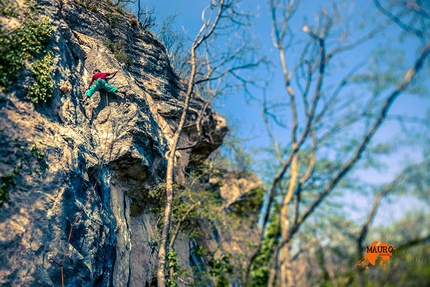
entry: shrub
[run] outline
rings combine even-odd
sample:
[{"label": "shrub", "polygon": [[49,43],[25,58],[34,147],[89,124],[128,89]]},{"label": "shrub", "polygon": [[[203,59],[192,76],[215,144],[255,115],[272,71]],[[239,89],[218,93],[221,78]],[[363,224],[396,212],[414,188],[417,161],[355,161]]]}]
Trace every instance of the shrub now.
[{"label": "shrub", "polygon": [[[41,17],[38,19],[34,19],[30,13],[26,12],[25,11],[22,26],[8,34],[4,31],[0,30],[0,87],[3,91],[10,82],[18,78],[19,73],[24,66],[24,60],[32,57],[44,51],[53,33],[53,29],[48,17]],[[4,13],[2,8],[1,12]]]},{"label": "shrub", "polygon": [[50,74],[51,74],[51,67],[53,58],[53,54],[50,50],[44,57],[44,58],[35,62],[30,69],[36,81],[36,83],[29,88],[28,96],[29,95],[31,102],[36,103],[42,102],[46,102],[53,94],[54,89],[52,81]]},{"label": "shrub", "polygon": [[107,13],[107,17],[111,26],[112,27],[116,27],[120,20],[118,16],[118,15],[114,14],[116,13],[109,12]]},{"label": "shrub", "polygon": [[93,12],[97,13],[98,11],[97,7],[96,6],[96,2],[98,1],[80,0],[73,0],[74,2],[87,9]]},{"label": "shrub", "polygon": [[4,174],[0,178],[2,182],[0,186],[0,207],[2,207],[4,203],[12,204],[11,203],[9,199],[9,192],[8,190],[10,186],[15,186],[17,183],[17,178],[22,168],[22,161],[19,165],[15,166],[12,172]]},{"label": "shrub", "polygon": [[128,69],[130,67],[133,61],[131,57],[125,53],[124,49],[125,41],[121,41],[115,42],[109,40],[105,41],[104,40],[104,45],[112,52],[116,60],[121,63],[124,63]]},{"label": "shrub", "polygon": [[8,0],[0,0],[0,14],[9,17],[17,17],[19,16],[18,9],[19,7],[14,3],[12,3]]}]

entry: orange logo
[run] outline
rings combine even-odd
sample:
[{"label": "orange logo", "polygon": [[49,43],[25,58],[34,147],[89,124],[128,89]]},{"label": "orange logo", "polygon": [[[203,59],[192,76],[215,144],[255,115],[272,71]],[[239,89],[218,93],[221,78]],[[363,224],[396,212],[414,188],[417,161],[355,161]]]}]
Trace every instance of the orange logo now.
[{"label": "orange logo", "polygon": [[364,257],[355,265],[356,267],[362,265],[362,264],[367,262],[366,266],[366,270],[369,269],[369,262],[371,265],[375,265],[378,258],[380,257],[380,266],[384,266],[384,270],[386,270],[386,263],[391,260],[392,253],[395,248],[386,243],[385,243],[381,241],[376,241],[372,242],[371,246],[367,246],[367,249]]}]

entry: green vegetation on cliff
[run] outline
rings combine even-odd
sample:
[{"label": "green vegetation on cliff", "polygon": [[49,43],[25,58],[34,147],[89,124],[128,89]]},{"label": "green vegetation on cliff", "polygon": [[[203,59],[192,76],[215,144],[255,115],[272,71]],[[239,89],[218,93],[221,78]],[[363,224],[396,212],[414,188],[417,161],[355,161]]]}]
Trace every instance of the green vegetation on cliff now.
[{"label": "green vegetation on cliff", "polygon": [[0,32],[0,88],[4,91],[9,84],[18,78],[23,68],[29,66],[36,82],[35,86],[29,88],[29,95],[33,103],[43,102],[52,96],[53,89],[50,77],[50,66],[52,59],[52,54],[45,51],[53,33],[53,29],[49,18],[45,16],[39,16],[39,8],[35,5],[34,1],[29,0],[25,2],[25,8],[19,7],[17,3],[4,0],[0,0],[0,16],[8,18],[10,23],[15,23],[1,29]]}]

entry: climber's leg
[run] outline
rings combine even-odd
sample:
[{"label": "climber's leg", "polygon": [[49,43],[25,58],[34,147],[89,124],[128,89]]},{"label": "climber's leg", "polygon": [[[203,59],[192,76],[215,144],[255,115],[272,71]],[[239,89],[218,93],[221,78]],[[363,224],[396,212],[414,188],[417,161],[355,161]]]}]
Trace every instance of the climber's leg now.
[{"label": "climber's leg", "polygon": [[86,95],[85,99],[80,101],[82,104],[89,98],[97,91],[105,87],[106,85],[106,81],[102,79],[97,79],[94,84],[94,85],[90,87],[90,88],[86,94]]},{"label": "climber's leg", "polygon": [[84,100],[80,100],[81,104],[84,104],[86,102],[87,98],[90,98],[95,92],[99,90],[99,89],[96,85],[92,85],[94,86],[91,86],[89,90],[87,92],[85,98],[84,96]]},{"label": "climber's leg", "polygon": [[99,90],[99,89],[96,85],[92,85],[94,86],[91,86],[89,90],[88,90],[86,94],[86,98],[90,98],[95,92]]},{"label": "climber's leg", "polygon": [[108,92],[115,93],[117,92],[118,88],[110,85],[107,83],[106,83],[104,87],[104,89],[108,91]]}]

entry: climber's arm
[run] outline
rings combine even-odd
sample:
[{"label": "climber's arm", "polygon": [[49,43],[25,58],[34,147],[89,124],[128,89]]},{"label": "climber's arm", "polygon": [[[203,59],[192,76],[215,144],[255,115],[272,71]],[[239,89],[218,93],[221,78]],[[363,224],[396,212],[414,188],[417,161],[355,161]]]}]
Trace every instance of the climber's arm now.
[{"label": "climber's arm", "polygon": [[112,78],[116,75],[118,71],[116,70],[117,71],[109,72],[109,78]]},{"label": "climber's arm", "polygon": [[92,79],[88,87],[88,89],[93,85],[94,81],[94,79]]}]

